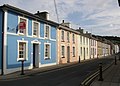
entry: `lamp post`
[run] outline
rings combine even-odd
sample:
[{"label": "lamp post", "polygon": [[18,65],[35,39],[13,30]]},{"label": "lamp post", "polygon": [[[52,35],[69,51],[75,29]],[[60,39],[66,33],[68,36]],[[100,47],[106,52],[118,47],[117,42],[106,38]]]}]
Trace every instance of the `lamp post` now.
[{"label": "lamp post", "polygon": [[99,81],[103,81],[102,70],[102,63],[99,63]]},{"label": "lamp post", "polygon": [[118,3],[120,7],[120,0],[118,0]]}]

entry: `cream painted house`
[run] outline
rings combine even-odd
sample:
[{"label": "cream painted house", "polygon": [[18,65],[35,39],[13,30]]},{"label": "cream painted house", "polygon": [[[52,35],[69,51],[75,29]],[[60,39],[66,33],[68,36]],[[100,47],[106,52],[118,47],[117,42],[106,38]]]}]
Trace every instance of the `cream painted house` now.
[{"label": "cream painted house", "polygon": [[57,55],[58,59],[56,60],[58,60],[58,64],[67,63],[71,62],[75,62],[78,61],[78,44],[77,40],[78,42],[77,38],[79,33],[73,29],[72,30],[69,26],[69,23],[66,23],[62,22],[64,23],[60,24],[57,30]]},{"label": "cream painted house", "polygon": [[80,60],[85,60],[90,58],[89,47],[89,38],[84,32],[83,34],[83,29],[79,28],[77,31],[81,34],[79,35],[78,36],[78,55],[80,58]]},{"label": "cream painted house", "polygon": [[89,47],[90,51],[89,49],[90,53],[90,58],[92,59],[93,58],[97,58],[97,39],[91,36],[90,39],[90,43],[89,41],[90,45],[90,49]]}]

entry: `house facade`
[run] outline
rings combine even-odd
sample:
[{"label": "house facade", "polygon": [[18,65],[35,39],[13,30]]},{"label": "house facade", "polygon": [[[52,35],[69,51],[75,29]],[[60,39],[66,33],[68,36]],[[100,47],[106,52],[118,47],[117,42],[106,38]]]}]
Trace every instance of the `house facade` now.
[{"label": "house facade", "polygon": [[54,65],[58,62],[56,62],[57,58],[55,57],[57,57],[56,53],[55,53],[57,49],[56,46],[56,35],[57,29],[56,29],[58,25],[57,23],[50,21],[49,20],[40,18],[39,15],[40,13],[37,13],[38,15],[35,15],[20,9],[9,5],[4,5],[0,7],[0,37],[2,41],[0,45],[0,62],[1,74],[6,74],[20,70],[21,64],[20,60],[21,61],[24,60],[24,63],[25,69],[39,68],[40,67],[50,65]]},{"label": "house facade", "polygon": [[89,42],[89,37],[88,33],[84,33],[83,29],[79,28],[80,29],[75,30],[79,32],[78,39],[77,37],[78,43],[78,55],[81,61],[84,60],[90,59],[90,55],[89,50],[90,47]]},{"label": "house facade", "polygon": [[88,37],[84,34],[82,33],[80,36],[80,46],[79,44],[80,50],[80,56],[81,60],[86,60],[90,58],[89,47],[89,37]]},{"label": "house facade", "polygon": [[78,44],[77,40],[78,42],[77,38],[78,34],[77,31],[74,30],[70,28],[68,23],[66,23],[62,22],[64,23],[60,24],[57,30],[57,50],[58,60],[58,64],[67,63],[71,62],[75,62],[78,61]]},{"label": "house facade", "polygon": [[110,44],[107,42],[103,41],[99,39],[97,42],[97,52],[99,59],[101,57],[110,55]]},{"label": "house facade", "polygon": [[97,39],[93,37],[90,37],[90,43],[89,41],[90,45],[90,49],[89,47],[90,51],[89,49],[90,53],[90,58],[92,59],[93,58],[97,58]]}]

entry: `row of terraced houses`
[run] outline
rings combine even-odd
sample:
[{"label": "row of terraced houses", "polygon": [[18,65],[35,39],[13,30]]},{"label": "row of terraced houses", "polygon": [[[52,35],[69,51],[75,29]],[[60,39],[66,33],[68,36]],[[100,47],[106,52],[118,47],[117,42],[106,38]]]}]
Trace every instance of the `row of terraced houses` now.
[{"label": "row of terraced houses", "polygon": [[97,38],[93,37],[91,33],[85,32],[80,28],[76,30],[71,28],[69,23],[64,22],[64,19],[61,24],[59,24],[53,21],[49,20],[49,14],[46,12],[39,12],[39,11],[35,14],[30,13],[21,9],[6,4],[2,6],[0,6],[0,41],[1,39],[0,46],[0,74],[6,74],[11,73],[17,71],[19,71],[21,66],[21,62],[20,61],[24,60],[24,63],[25,69],[39,68],[52,65],[69,63],[70,62],[76,62],[95,58],[99,58],[105,56],[106,56],[119,52],[119,48],[118,45],[115,45],[109,41],[105,39]]}]

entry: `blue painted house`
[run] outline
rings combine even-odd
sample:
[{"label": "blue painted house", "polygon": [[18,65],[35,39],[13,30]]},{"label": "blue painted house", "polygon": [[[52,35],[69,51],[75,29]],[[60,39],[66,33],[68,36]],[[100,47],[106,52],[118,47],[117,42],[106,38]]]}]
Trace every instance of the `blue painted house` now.
[{"label": "blue painted house", "polygon": [[40,13],[40,12],[33,14],[15,7],[6,4],[0,7],[0,41],[1,39],[0,46],[0,73],[2,74],[6,74],[11,73],[17,71],[19,71],[21,66],[21,62],[20,61],[24,60],[24,64],[26,70],[27,69],[37,68],[50,65],[54,65],[57,63],[56,46],[56,36],[57,28],[58,24],[49,20],[47,20],[48,16],[47,12]]}]

